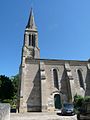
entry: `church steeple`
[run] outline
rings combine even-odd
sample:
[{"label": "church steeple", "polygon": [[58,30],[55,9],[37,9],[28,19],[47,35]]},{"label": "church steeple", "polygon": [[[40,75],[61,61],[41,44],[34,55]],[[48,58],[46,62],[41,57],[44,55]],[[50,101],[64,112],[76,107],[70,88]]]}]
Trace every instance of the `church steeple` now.
[{"label": "church steeple", "polygon": [[39,59],[40,57],[40,50],[38,46],[38,32],[37,28],[35,24],[34,16],[32,8],[31,9],[29,19],[27,25],[25,29],[24,38],[23,51],[23,55],[25,58],[28,57],[31,59]]},{"label": "church steeple", "polygon": [[31,29],[36,29],[36,27],[34,17],[33,9],[31,8],[30,14],[27,26],[26,27],[26,28]]}]

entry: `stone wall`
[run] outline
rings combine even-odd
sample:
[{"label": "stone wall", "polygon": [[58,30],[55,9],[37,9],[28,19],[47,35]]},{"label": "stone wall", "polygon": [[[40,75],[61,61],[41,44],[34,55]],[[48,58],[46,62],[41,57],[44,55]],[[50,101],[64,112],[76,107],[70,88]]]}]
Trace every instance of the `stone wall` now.
[{"label": "stone wall", "polygon": [[[22,107],[26,112],[34,111],[53,111],[56,109],[55,104],[55,95],[60,95],[60,101],[61,103],[66,102],[72,102],[73,100],[73,98],[76,94],[84,96],[87,95],[85,94],[89,95],[90,84],[89,80],[90,76],[90,72],[89,67],[87,71],[87,62],[77,61],[54,60],[36,59],[34,59],[36,60],[27,58],[25,61],[25,66],[21,69],[23,70],[23,74],[21,79],[21,83],[23,83],[23,87],[21,87],[22,92],[23,90],[22,101],[20,105],[22,111]],[[57,88],[55,85],[55,81],[53,72],[54,68],[57,72],[57,80],[56,78],[59,87]],[[80,70],[82,76],[82,80],[85,88],[82,87],[80,81],[80,75],[78,74],[78,70]]]},{"label": "stone wall", "polygon": [[24,105],[26,102],[27,106],[27,110],[28,112],[33,111],[41,111],[41,92],[40,77],[39,66],[38,62],[36,62],[32,60],[32,63],[29,62],[29,65],[27,61],[26,64],[24,74],[25,74],[24,81],[24,92],[25,94],[23,95]]},{"label": "stone wall", "polygon": [[10,105],[8,104],[4,104],[0,103],[0,120],[10,120]]},{"label": "stone wall", "polygon": [[[86,83],[87,67],[87,61],[85,64],[85,62],[67,61],[58,61],[42,60],[43,65],[44,63],[44,67],[45,79],[43,81],[43,87],[45,88],[43,88],[41,93],[43,94],[40,96],[44,96],[43,103],[44,101],[43,105],[45,103],[47,107],[48,110],[50,108],[48,107],[53,107],[51,108],[55,109],[54,102],[54,95],[56,94],[60,94],[61,98],[61,102],[68,101],[73,101],[73,97],[77,94],[76,93],[79,95],[85,96],[85,90],[81,88],[80,87],[79,79],[78,75],[77,70],[80,70],[82,75],[83,80],[85,88],[86,88]],[[56,69],[57,70],[58,78],[59,89],[56,89],[54,86],[53,69]],[[65,63],[69,63],[68,64],[70,68],[67,74],[67,71],[65,67]],[[68,86],[67,82],[68,83],[70,84],[68,88]],[[60,92],[61,90],[61,94]],[[70,92],[71,90],[71,94]],[[71,95],[71,99],[70,97]],[[42,89],[42,86],[41,87]],[[50,105],[49,104],[50,102]]]}]

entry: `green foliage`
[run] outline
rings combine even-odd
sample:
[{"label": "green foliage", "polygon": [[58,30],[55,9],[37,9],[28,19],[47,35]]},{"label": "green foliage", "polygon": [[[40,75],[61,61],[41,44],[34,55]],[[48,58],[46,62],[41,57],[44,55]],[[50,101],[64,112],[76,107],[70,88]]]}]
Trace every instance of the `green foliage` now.
[{"label": "green foliage", "polygon": [[9,103],[11,106],[11,108],[16,108],[16,101],[15,100],[17,99],[5,99],[1,102],[4,103]]},{"label": "green foliage", "polygon": [[19,74],[16,75],[11,77],[11,80],[14,87],[14,93],[13,100],[11,106],[11,108],[16,108],[17,100],[17,94],[18,90],[19,78]]},{"label": "green foliage", "polygon": [[74,97],[74,105],[76,114],[78,114],[81,107],[84,103],[89,102],[90,102],[90,96],[87,96],[83,97],[79,95],[76,94]]},{"label": "green foliage", "polygon": [[11,77],[11,80],[14,87],[14,96],[13,97],[14,99],[17,98],[18,87],[19,81],[19,74],[16,75]]},{"label": "green foliage", "polygon": [[84,97],[83,103],[84,102],[90,102],[90,96],[88,96]]},{"label": "green foliage", "polygon": [[12,104],[12,99],[5,99],[1,102],[5,103],[9,103]]},{"label": "green foliage", "polygon": [[14,87],[11,80],[10,81],[9,77],[4,76],[6,75],[1,75],[0,78],[0,101],[3,101],[5,99],[12,99],[14,94]]},{"label": "green foliage", "polygon": [[81,96],[76,94],[74,97],[74,107],[76,108],[80,108],[82,105],[84,98]]},{"label": "green foliage", "polygon": [[18,74],[10,78],[5,76],[6,75],[0,75],[0,101],[4,103],[10,103],[11,107],[11,108],[15,108],[16,107],[17,99],[18,84],[19,80],[19,75]]}]

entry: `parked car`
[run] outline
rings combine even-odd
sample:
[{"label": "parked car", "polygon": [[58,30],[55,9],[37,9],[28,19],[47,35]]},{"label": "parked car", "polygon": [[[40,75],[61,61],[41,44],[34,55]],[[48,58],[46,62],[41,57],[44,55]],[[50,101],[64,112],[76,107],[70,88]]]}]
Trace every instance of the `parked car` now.
[{"label": "parked car", "polygon": [[74,109],[74,105],[70,103],[64,103],[61,110],[61,114],[64,115],[74,115],[75,114]]},{"label": "parked car", "polygon": [[84,102],[79,110],[79,112],[77,116],[78,120],[90,120],[90,102]]},{"label": "parked car", "polygon": [[61,115],[61,109],[57,109],[56,111],[57,115]]}]

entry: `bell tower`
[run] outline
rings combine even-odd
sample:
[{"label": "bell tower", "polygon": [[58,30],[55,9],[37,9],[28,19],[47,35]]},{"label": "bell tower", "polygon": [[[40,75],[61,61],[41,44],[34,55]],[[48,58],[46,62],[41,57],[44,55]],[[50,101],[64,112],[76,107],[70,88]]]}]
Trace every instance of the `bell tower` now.
[{"label": "bell tower", "polygon": [[41,108],[40,105],[41,107],[40,103],[41,105],[40,99],[41,101],[40,97],[41,93],[40,95],[40,73],[38,72],[39,70],[39,65],[38,63],[33,64],[32,65],[29,61],[29,64],[27,64],[27,60],[33,61],[33,63],[34,63],[35,58],[36,59],[40,59],[40,50],[38,46],[38,31],[35,23],[33,11],[31,8],[29,19],[25,29],[24,36],[24,40],[22,50],[22,54],[20,67],[19,72],[20,80],[18,92],[18,102],[19,100],[18,104],[19,112],[30,111],[35,111],[37,108],[39,112]]},{"label": "bell tower", "polygon": [[40,57],[40,49],[38,47],[38,31],[36,26],[35,23],[34,17],[33,10],[31,9],[29,18],[28,23],[25,29],[24,38],[24,42],[23,46],[22,57],[26,57],[25,58],[27,57],[31,59],[39,59]]}]

